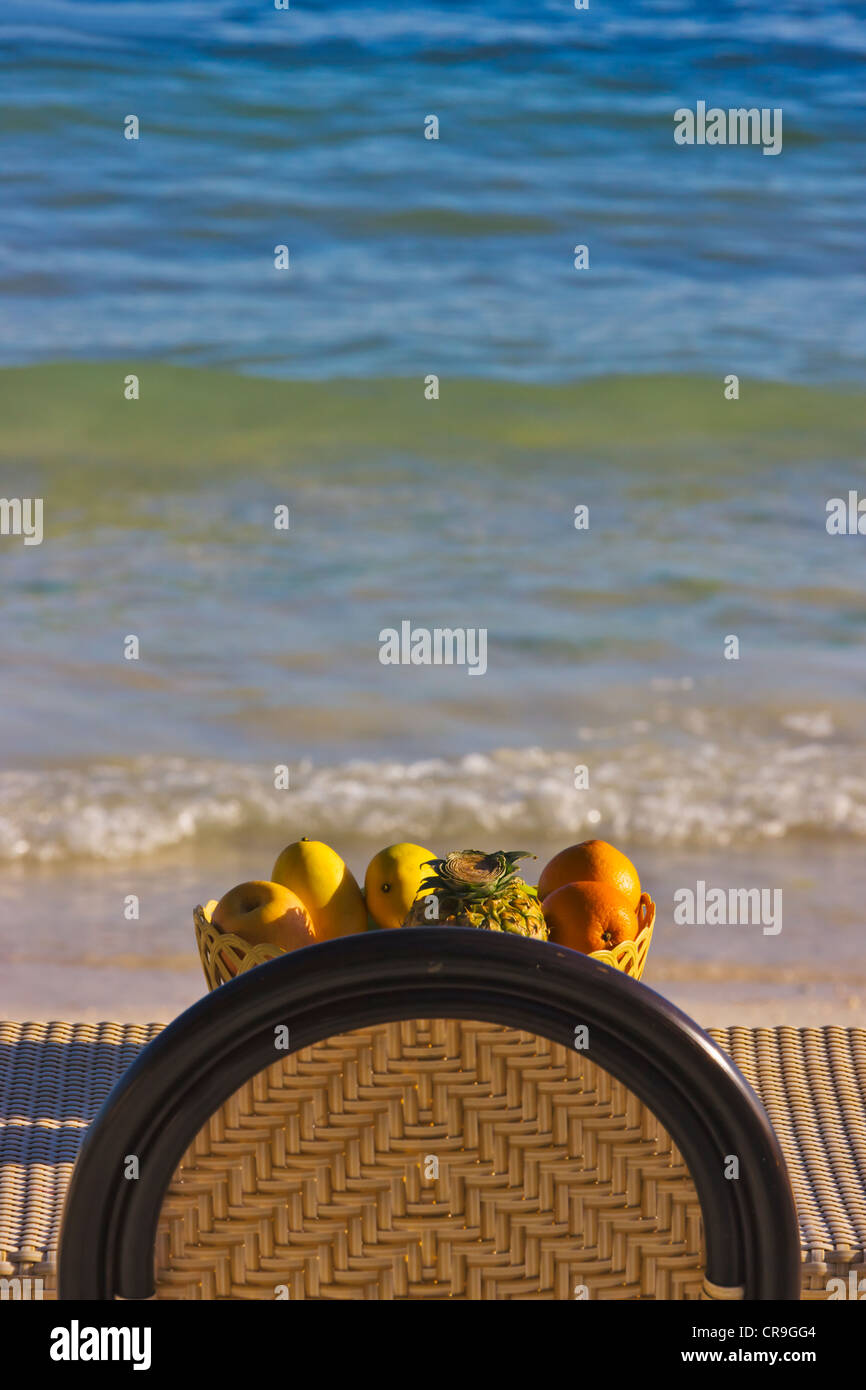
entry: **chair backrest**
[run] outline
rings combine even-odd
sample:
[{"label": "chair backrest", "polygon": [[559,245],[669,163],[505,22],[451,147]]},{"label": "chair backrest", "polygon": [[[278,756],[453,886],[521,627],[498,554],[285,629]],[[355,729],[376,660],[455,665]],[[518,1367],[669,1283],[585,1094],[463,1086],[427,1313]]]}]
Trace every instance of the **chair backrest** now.
[{"label": "chair backrest", "polygon": [[149,1298],[154,1294],[154,1253],[160,1213],[176,1167],[202,1127],[250,1078],[325,1039],[401,1020],[440,1019],[478,1020],[534,1034],[579,1054],[623,1084],[657,1116],[684,1157],[701,1203],[706,1249],[706,1280],[722,1296],[756,1299],[798,1299],[800,1255],[797,1216],[784,1161],[766,1114],[744,1078],[698,1025],[646,987],[581,954],[534,941],[469,929],[434,927],[362,934],[295,952],[241,976],[191,1007],[147,1047],[116,1087],[87,1133],[70,1186],[59,1247],[59,1296],[72,1299]]},{"label": "chair backrest", "polygon": [[332,1036],[275,1062],[239,1088],[202,1126],[173,1175],[161,1208],[156,1242],[155,1298],[178,1300],[326,1300],[678,1299],[714,1296],[705,1283],[706,1261],[700,1205],[691,1175],[669,1136],[635,1095],[578,1051],[521,1030],[477,1020],[410,1020],[380,1024]]}]

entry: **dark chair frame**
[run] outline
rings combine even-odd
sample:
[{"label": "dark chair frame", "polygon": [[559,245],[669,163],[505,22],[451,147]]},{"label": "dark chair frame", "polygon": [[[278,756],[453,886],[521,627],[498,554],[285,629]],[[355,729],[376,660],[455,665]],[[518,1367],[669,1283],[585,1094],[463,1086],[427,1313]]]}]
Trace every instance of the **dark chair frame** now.
[{"label": "dark chair frame", "polygon": [[[148,1045],[115,1087],[86,1133],[69,1188],[61,1235],[58,1287],[61,1300],[146,1299],[154,1295],[154,1248],[161,1205],[177,1165],[202,1125],[243,1083],[287,1053],[275,1049],[275,1028],[289,1028],[289,1053],[340,1033],[375,1024],[415,1018],[471,1018],[530,1031],[572,1049],[577,1024],[589,1027],[588,1058],[633,1090],[667,1128],[691,1172],[702,1210],[707,1254],[706,1279],[727,1289],[742,1287],[746,1300],[800,1299],[800,1243],[796,1210],[784,1158],[764,1108],[736,1067],[693,1020],[644,985],[582,954],[531,940],[464,928],[427,927],[360,934],[285,955],[238,977],[185,1011]],[[123,1177],[128,1155],[139,1157],[139,1178]],[[739,1178],[724,1177],[729,1154],[739,1159]]]}]

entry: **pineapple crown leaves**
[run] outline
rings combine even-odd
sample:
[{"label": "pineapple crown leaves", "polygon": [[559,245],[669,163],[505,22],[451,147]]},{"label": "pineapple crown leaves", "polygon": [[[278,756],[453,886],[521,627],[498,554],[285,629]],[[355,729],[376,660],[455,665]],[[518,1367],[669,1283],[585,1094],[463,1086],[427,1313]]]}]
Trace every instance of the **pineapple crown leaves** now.
[{"label": "pineapple crown leaves", "polygon": [[519,884],[535,897],[537,891],[524,884],[516,867],[518,860],[537,857],[527,851],[499,851],[489,854],[475,850],[448,853],[444,859],[426,861],[434,872],[420,884],[419,896],[424,893],[449,892],[467,903],[478,902],[500,895],[512,884]]}]

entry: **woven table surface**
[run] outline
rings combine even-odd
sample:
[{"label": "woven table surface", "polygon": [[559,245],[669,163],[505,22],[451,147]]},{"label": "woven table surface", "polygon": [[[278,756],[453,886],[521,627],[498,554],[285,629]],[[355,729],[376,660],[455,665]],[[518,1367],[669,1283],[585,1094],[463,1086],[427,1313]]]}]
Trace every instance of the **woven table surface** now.
[{"label": "woven table surface", "polygon": [[[804,1296],[825,1297],[827,1276],[851,1268],[861,1277],[866,1266],[866,1029],[781,1027],[708,1030],[750,1082],[765,1106],[785,1154],[800,1217]],[[44,1280],[46,1296],[51,1296],[64,1195],[84,1132],[115,1083],[145,1045],[161,1031],[162,1025],[27,1023],[0,1022],[0,1278],[31,1276]]]}]

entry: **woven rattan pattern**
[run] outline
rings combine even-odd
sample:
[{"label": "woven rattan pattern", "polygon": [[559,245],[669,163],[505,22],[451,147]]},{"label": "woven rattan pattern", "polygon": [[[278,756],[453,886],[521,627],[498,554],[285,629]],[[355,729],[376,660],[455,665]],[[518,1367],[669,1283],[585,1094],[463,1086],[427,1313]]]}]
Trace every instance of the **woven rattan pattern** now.
[{"label": "woven rattan pattern", "polygon": [[850,1290],[852,1271],[857,1281],[866,1280],[866,1029],[829,1028],[734,1028],[710,1031],[716,1042],[727,1052],[761,1098],[784,1153],[798,1211],[803,1257],[802,1298],[827,1299],[829,1279],[842,1279]]},{"label": "woven rattan pattern", "polygon": [[242,1088],[203,1129],[185,1157],[164,1204],[156,1245],[159,1298],[503,1299],[574,1298],[585,1288],[590,1298],[699,1297],[703,1272],[700,1209],[689,1175],[666,1134],[636,1098],[576,1052],[531,1035],[489,1024],[440,1021],[387,1024],[334,1038],[278,1062]]},{"label": "woven rattan pattern", "polygon": [[15,1023],[0,1021],[0,1277],[40,1279],[46,1296],[53,1296],[58,1235],[63,1202],[83,1133],[114,1085],[145,1045],[162,1030],[158,1023],[140,1026],[111,1023]]},{"label": "woven rattan pattern", "polygon": [[[827,1297],[827,1279],[866,1278],[866,1029],[787,1028],[709,1030],[757,1089],[785,1152],[799,1211],[804,1255],[803,1294],[806,1299]],[[137,1052],[160,1031],[160,1025],[0,1023],[0,1278],[42,1278],[45,1298],[53,1297],[57,1239],[66,1184],[86,1125]],[[292,1280],[269,1265],[283,1227],[264,1218],[279,1194],[268,1185],[275,1155],[282,1164],[290,1162],[301,1195],[293,1201],[317,1202],[322,1217],[330,1216],[334,1234],[323,1243],[339,1253],[338,1231],[347,1232],[335,1180],[320,1198],[315,1144],[305,1141],[295,1157],[274,1149],[274,1107],[280,1108],[285,1087],[274,1069],[244,1086],[210,1122],[182,1164],[183,1189],[176,1182],[165,1204],[159,1240],[162,1297],[214,1297],[218,1288],[242,1286],[246,1274],[246,1251],[253,1248],[262,1283],[252,1282],[244,1296],[273,1298],[275,1284]],[[635,1241],[640,1224],[655,1226],[655,1236],[678,1223],[683,1246],[700,1247],[688,1224],[692,1220],[693,1196],[688,1176],[669,1166],[662,1180],[656,1175],[667,1151],[653,1116],[634,1114],[635,1101],[600,1074],[597,1111],[589,1089],[569,1098],[564,1111],[524,1056],[518,1064],[520,1078],[492,1104],[508,1102],[516,1086],[537,1092],[534,1105],[562,1119],[576,1104],[577,1119],[567,1145],[588,1171],[595,1165],[612,1194],[605,1201],[602,1188],[575,1194],[571,1228],[580,1233],[577,1269],[593,1265],[590,1252],[608,1248],[629,1276],[616,1283],[599,1263],[587,1275],[594,1297],[633,1296],[645,1281]],[[417,1198],[406,1218],[391,1217],[395,1240],[409,1241],[403,1268],[424,1274],[418,1263],[418,1208],[434,1210],[433,1188],[441,1188],[443,1161],[454,1191],[467,1186],[450,1148],[439,1137],[435,1146],[405,1122],[426,1095],[431,1105],[444,1106],[446,1138],[452,1124],[447,1101],[426,1075],[391,1077],[392,1096],[376,1129],[397,1115],[406,1135],[404,1151],[391,1136],[388,1141],[391,1182],[383,1190],[392,1195],[397,1187],[394,1166]],[[513,1162],[549,1188],[555,1174],[541,1143],[505,1110],[501,1127],[480,1124],[486,1117],[482,1099],[476,1100],[477,1124],[514,1150]],[[329,1063],[318,1064],[319,1078],[304,1077],[309,1115],[333,1110],[332,1096],[350,1113],[329,1121],[335,1174],[346,1151],[344,1125],[359,1124],[345,1096],[345,1086],[332,1076],[322,1083]],[[694,1273],[685,1273],[682,1253],[661,1241],[652,1278],[666,1280],[673,1296],[695,1296]],[[416,1155],[422,1150],[440,1157],[440,1184],[424,1178]],[[292,1254],[319,1252],[320,1230],[308,1230],[302,1246],[293,1237]],[[476,1180],[478,1219],[489,1220],[490,1192]],[[629,1178],[638,1207],[629,1214],[616,1185]],[[465,1095],[469,1084],[452,1079],[462,1058],[452,1058],[450,1091]],[[291,1091],[300,1146],[300,1102],[296,1082]],[[647,1144],[647,1164],[637,1172],[634,1166],[638,1146]],[[556,1189],[567,1209],[574,1189],[558,1182]],[[254,1207],[263,1217],[250,1235],[249,1210]],[[359,1297],[355,1284],[341,1285],[341,1296]],[[231,1147],[234,1126],[240,1133],[236,1164]],[[198,1202],[191,1203],[192,1181],[201,1184]],[[582,1066],[587,1087],[591,1071],[575,1057],[568,1064]],[[486,1065],[509,1071],[501,1055]],[[303,1280],[306,1268],[302,1258],[292,1278]],[[534,1243],[541,1258],[551,1258],[547,1245]],[[291,1139],[294,1133],[282,1120],[276,1125]],[[317,1263],[320,1290],[327,1265]],[[345,1040],[332,1040],[319,1046],[327,1051]],[[478,1167],[463,1156],[470,1178]],[[652,1183],[660,1212],[651,1211]],[[513,1271],[512,1289],[519,1296],[519,1276]],[[584,1148],[576,1146],[579,1123]]]}]

